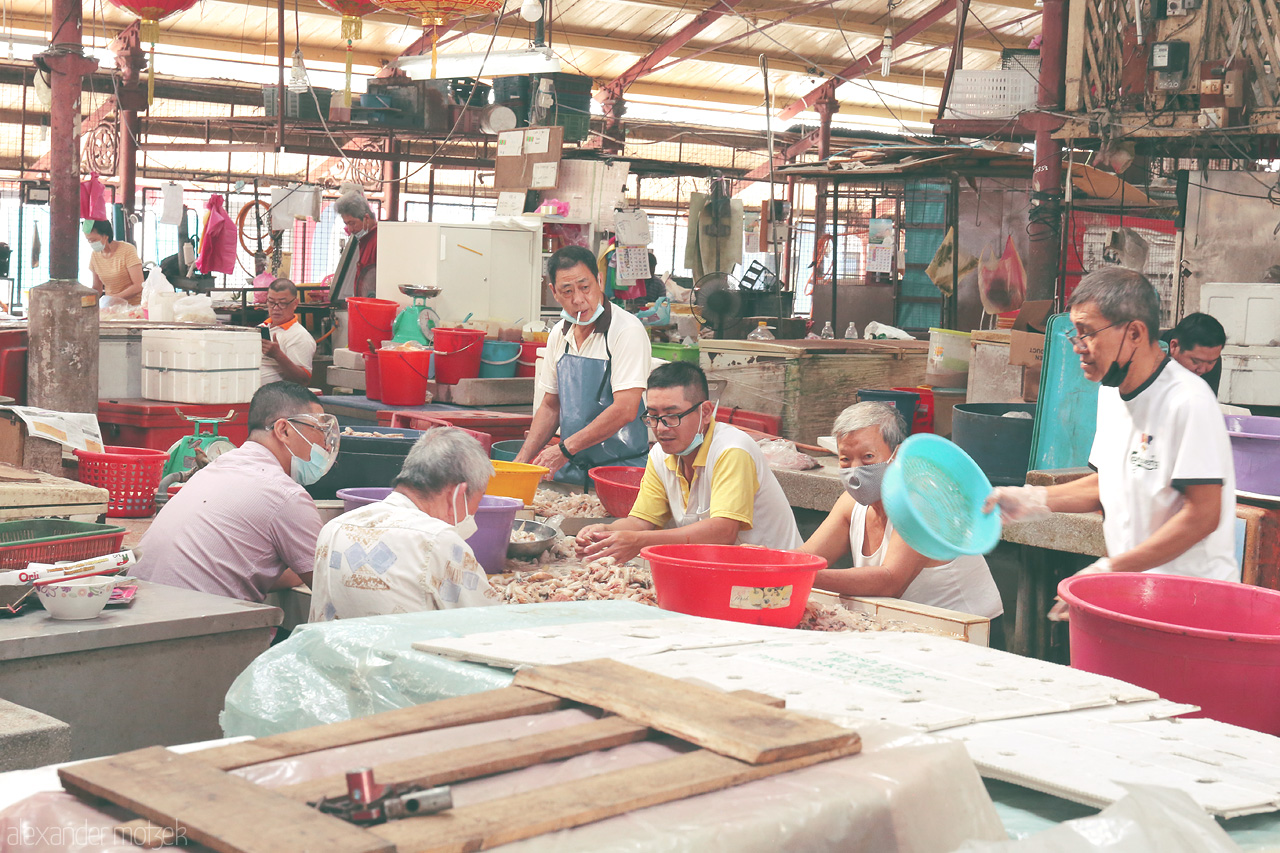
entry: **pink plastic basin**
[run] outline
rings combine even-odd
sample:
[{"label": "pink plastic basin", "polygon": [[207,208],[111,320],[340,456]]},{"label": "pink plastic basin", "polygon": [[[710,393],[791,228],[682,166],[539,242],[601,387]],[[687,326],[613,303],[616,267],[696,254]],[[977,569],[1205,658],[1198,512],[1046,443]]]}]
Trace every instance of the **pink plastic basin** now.
[{"label": "pink plastic basin", "polygon": [[1149,573],[1120,573],[1075,576],[1062,581],[1057,590],[1070,609],[1070,662],[1074,668],[1109,676],[1155,691],[1168,700],[1198,705],[1201,716],[1280,736],[1280,592],[1231,582]]}]

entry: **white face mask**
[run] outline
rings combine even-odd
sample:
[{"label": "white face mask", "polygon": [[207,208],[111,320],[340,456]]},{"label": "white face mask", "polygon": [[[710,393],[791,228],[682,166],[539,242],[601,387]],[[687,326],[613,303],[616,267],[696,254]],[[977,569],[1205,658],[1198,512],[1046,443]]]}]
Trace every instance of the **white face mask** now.
[{"label": "white face mask", "polygon": [[[460,519],[454,522],[453,529],[464,542],[471,538],[478,530],[478,526],[474,516],[467,511],[465,485],[459,484],[455,489],[453,496],[453,512],[455,519]],[[461,493],[461,511],[458,507],[460,491]]]},{"label": "white face mask", "polygon": [[88,241],[91,251],[95,253],[102,253],[105,249],[105,244],[101,242],[97,241]]}]

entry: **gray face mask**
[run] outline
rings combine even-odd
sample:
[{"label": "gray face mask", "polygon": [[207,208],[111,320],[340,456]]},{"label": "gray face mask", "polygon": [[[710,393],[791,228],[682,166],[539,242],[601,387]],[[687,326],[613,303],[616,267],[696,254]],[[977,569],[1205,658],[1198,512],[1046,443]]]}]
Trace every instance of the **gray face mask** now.
[{"label": "gray face mask", "polygon": [[839,476],[843,483],[846,491],[860,504],[867,506],[877,503],[881,498],[881,489],[884,475],[890,463],[882,462],[840,470]]}]

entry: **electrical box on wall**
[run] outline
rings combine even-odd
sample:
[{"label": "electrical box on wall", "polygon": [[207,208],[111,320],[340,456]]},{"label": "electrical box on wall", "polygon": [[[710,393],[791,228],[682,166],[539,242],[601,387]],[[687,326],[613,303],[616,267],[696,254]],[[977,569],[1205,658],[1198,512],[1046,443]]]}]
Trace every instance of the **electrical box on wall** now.
[{"label": "electrical box on wall", "polygon": [[1155,4],[1155,15],[1157,19],[1163,18],[1184,17],[1199,9],[1201,4],[1200,0],[1159,0]]},{"label": "electrical box on wall", "polygon": [[1152,43],[1147,67],[1154,73],[1154,88],[1158,91],[1176,91],[1182,87],[1188,68],[1190,56],[1189,43],[1177,40]]},{"label": "electrical box on wall", "polygon": [[1201,127],[1226,127],[1240,123],[1244,107],[1245,75],[1245,61],[1237,58],[1228,64],[1218,60],[1202,62],[1199,71],[1200,114],[1198,120]]},{"label": "electrical box on wall", "polygon": [[25,181],[21,183],[20,194],[20,201],[24,204],[48,204],[50,200],[50,186],[48,182],[42,181]]}]

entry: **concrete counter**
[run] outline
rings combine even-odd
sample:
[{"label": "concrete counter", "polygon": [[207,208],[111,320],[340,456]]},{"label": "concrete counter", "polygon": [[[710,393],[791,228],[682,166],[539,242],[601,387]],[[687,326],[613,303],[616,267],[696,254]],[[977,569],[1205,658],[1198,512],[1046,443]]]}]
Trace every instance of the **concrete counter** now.
[{"label": "concrete counter", "polygon": [[1099,513],[1053,513],[1051,517],[1043,520],[1008,524],[1003,528],[1002,539],[1007,542],[1051,550],[1100,558],[1107,554],[1103,534],[1103,516]]},{"label": "concrete counter", "polygon": [[227,689],[238,674],[270,644],[274,627],[281,623],[282,611],[273,607],[140,581],[137,597],[129,608],[108,608],[100,618],[84,621],[56,621],[40,608],[0,621],[0,697],[70,723],[72,732],[72,758],[86,758],[157,744],[168,745],[221,736],[217,718]]},{"label": "concrete counter", "polygon": [[824,459],[818,460],[824,463],[821,468],[805,471],[771,468],[779,482],[790,505],[795,508],[818,511],[825,514],[830,511],[844,490],[843,484],[837,474],[839,470],[833,457],[825,457],[829,464],[825,463]]}]

